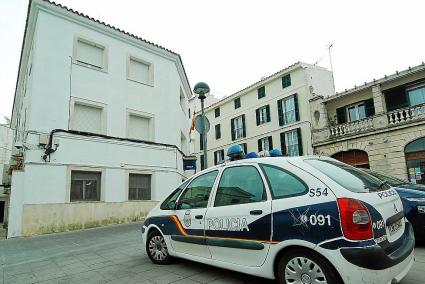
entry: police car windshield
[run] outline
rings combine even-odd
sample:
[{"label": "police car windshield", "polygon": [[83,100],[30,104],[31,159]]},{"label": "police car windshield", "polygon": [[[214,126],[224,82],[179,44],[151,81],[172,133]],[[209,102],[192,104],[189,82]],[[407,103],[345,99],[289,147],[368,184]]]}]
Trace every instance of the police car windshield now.
[{"label": "police car windshield", "polygon": [[390,186],[384,182],[381,181],[375,177],[361,170],[349,165],[339,162],[330,160],[308,159],[304,161],[323,173],[340,185],[349,190],[353,192],[365,192],[386,190],[390,188]]}]

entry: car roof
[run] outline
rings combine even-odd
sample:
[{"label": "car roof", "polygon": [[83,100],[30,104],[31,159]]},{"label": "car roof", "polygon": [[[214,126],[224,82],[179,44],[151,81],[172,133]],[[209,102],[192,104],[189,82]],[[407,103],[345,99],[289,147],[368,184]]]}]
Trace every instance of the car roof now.
[{"label": "car roof", "polygon": [[224,161],[223,163],[213,166],[210,167],[201,171],[200,173],[206,172],[214,169],[218,169],[223,167],[225,166],[229,166],[243,164],[272,164],[290,162],[288,163],[297,164],[303,162],[304,160],[311,159],[322,159],[320,160],[328,159],[332,159],[326,156],[316,156],[310,155],[312,156],[306,156],[284,157],[262,157],[247,159],[242,159],[234,161]]}]

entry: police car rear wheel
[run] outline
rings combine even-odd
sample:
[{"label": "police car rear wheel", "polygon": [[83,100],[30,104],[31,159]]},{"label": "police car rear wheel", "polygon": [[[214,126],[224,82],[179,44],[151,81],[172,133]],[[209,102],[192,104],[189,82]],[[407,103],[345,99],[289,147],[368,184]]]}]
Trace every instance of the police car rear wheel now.
[{"label": "police car rear wheel", "polygon": [[147,239],[146,246],[146,250],[148,253],[148,255],[152,262],[156,264],[166,264],[170,262],[171,258],[168,252],[167,246],[164,238],[161,233],[157,231],[153,231],[153,232],[149,234]]},{"label": "police car rear wheel", "polygon": [[341,283],[337,274],[329,262],[313,253],[309,251],[301,249],[297,249],[286,252],[281,259],[278,266],[278,273],[279,283],[284,284],[313,284],[317,283],[330,284],[336,284]]}]

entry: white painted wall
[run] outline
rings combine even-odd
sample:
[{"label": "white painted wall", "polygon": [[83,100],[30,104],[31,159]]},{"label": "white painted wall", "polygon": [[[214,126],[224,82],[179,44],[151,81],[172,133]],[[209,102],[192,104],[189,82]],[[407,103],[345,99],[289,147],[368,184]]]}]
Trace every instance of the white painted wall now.
[{"label": "white painted wall", "polygon": [[[152,175],[152,200],[160,200],[177,187],[184,176],[181,153],[172,147],[156,146],[96,137],[89,137],[59,133],[54,136],[55,141],[59,146],[46,163],[41,157],[45,151],[39,144],[39,137],[48,134],[54,129],[69,129],[72,116],[72,99],[104,106],[105,134],[116,137],[127,137],[128,111],[149,115],[153,120],[153,141],[177,146],[188,152],[189,139],[181,146],[181,135],[188,137],[188,109],[180,107],[180,89],[186,94],[184,105],[188,105],[187,97],[191,96],[185,77],[181,75],[182,67],[174,54],[152,47],[114,31],[102,26],[43,1],[34,0],[33,7],[44,6],[41,10],[32,10],[28,28],[34,35],[34,39],[25,43],[24,52],[12,120],[16,128],[15,140],[24,142],[25,148],[24,154],[25,160],[24,172],[15,172],[13,178],[11,204],[10,236],[19,236],[22,230],[22,209],[24,204],[68,204],[70,192],[70,177],[72,169],[99,169],[102,173],[102,202],[128,202],[128,176],[130,172],[146,173]],[[105,46],[107,50],[107,61],[108,67],[106,72],[73,63],[74,39],[77,35]],[[153,64],[153,86],[138,83],[127,79],[127,59],[130,54]]]},{"label": "white painted wall", "polygon": [[[280,148],[281,144],[280,139],[280,133],[292,130],[297,128],[301,128],[302,134],[303,150],[304,154],[312,154],[311,135],[310,125],[311,119],[309,101],[313,96],[310,90],[312,85],[316,95],[323,95],[327,94],[333,90],[330,72],[324,68],[301,63],[280,75],[291,74],[291,86],[282,89],[282,76],[273,77],[265,80],[248,89],[243,91],[238,95],[230,96],[207,108],[206,115],[210,122],[211,128],[207,136],[208,140],[208,166],[214,165],[214,152],[223,148],[226,154],[228,147],[235,144],[247,143],[248,152],[258,152],[258,139],[268,136],[272,136],[273,142],[273,148]],[[300,121],[279,127],[277,100],[293,95],[293,94],[298,93],[298,103],[299,107]],[[239,139],[234,141],[231,140],[231,119],[245,113],[246,129],[246,138]],[[256,109],[267,104],[270,104],[271,122],[256,126]],[[196,133],[193,141],[194,147],[194,152],[199,158],[200,154],[199,134]],[[265,85],[266,96],[258,100],[257,91],[258,87]],[[216,140],[214,128],[216,124],[221,124],[221,138]],[[241,107],[234,110],[234,98],[241,97]],[[215,119],[214,110],[216,107],[220,107],[220,116]],[[198,168],[200,168],[200,163],[198,158]]]}]

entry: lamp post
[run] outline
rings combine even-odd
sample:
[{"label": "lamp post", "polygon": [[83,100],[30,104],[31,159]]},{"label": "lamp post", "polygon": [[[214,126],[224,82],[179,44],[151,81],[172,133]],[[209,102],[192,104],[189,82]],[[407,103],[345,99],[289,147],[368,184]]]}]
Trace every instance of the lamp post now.
[{"label": "lamp post", "polygon": [[203,154],[204,168],[207,168],[207,140],[205,128],[205,119],[206,121],[204,110],[204,100],[206,96],[210,91],[210,90],[209,86],[205,83],[204,82],[200,82],[195,85],[194,90],[195,94],[197,94],[199,99],[201,100],[201,126],[202,132],[201,130],[203,141]]}]

